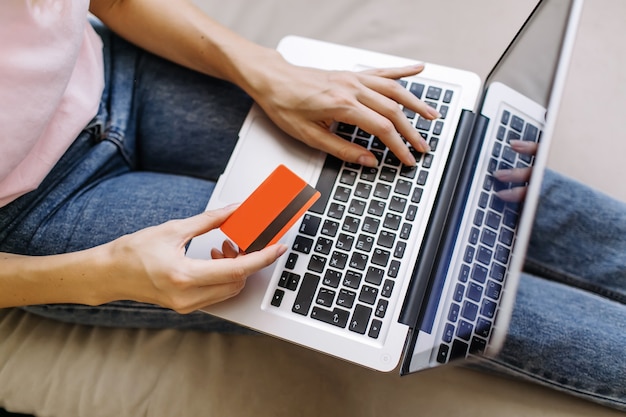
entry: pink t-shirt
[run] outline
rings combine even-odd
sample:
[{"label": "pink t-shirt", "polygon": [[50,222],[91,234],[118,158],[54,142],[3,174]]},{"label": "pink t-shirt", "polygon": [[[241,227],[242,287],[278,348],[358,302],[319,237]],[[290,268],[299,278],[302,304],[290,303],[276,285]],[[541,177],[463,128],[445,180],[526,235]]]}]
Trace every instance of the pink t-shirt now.
[{"label": "pink t-shirt", "polygon": [[0,0],[0,207],[36,188],[86,125],[96,114],[103,88],[104,76],[102,57],[102,41],[87,21],[89,0]]}]

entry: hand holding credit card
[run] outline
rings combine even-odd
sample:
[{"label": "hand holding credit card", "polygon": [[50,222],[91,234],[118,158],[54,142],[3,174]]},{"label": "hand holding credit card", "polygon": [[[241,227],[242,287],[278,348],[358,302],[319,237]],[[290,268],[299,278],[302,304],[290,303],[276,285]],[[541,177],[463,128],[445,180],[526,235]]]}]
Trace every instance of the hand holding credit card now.
[{"label": "hand holding credit card", "polygon": [[314,203],[320,197],[320,193],[295,174],[284,165],[279,165],[225,221],[220,228],[241,250],[248,253],[262,249],[277,242]]}]

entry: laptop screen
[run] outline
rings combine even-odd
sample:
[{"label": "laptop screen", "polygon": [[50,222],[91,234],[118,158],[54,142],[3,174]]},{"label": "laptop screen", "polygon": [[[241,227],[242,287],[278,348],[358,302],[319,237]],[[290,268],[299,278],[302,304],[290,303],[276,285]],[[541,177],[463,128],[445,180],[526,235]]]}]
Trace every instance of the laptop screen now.
[{"label": "laptop screen", "polygon": [[548,102],[564,36],[572,1],[568,0],[553,0],[540,2],[522,28],[518,33],[487,78],[487,87],[493,82],[501,82],[546,108],[548,107]]},{"label": "laptop screen", "polygon": [[[488,76],[486,81],[479,114],[475,115],[469,148],[455,193],[460,194],[473,187],[476,178],[474,166],[483,164],[483,160],[494,161],[487,171],[492,174],[499,169],[507,169],[506,161],[492,157],[495,152],[481,137],[493,135],[498,139],[498,151],[509,148],[509,140],[518,139],[540,142],[544,137],[538,132],[549,125],[545,123],[546,109],[555,108],[558,100],[551,102],[552,97],[560,97],[560,93],[553,96],[553,88],[557,73],[561,68],[560,59],[574,0],[552,0],[539,2],[527,20]],[[432,334],[438,329],[435,320],[442,298],[446,277],[460,275],[450,263],[458,237],[459,241],[458,247],[462,247],[468,239],[463,233],[470,228],[479,230],[472,224],[466,225],[466,213],[475,211],[488,216],[491,211],[497,212],[494,216],[507,216],[507,210],[512,214],[508,217],[516,224],[527,217],[525,203],[512,208],[502,203],[496,211],[487,203],[475,209],[479,194],[486,194],[480,189],[468,199],[476,199],[466,203],[465,198],[457,196],[448,214],[447,226],[440,246],[437,264],[433,270],[425,299],[418,320],[418,326],[421,332]],[[523,239],[510,233],[511,246],[505,250],[510,261],[509,272],[516,276],[503,279],[507,274],[502,266],[500,273],[489,271],[489,280],[505,294],[500,303],[501,308],[507,298],[502,329],[506,328],[510,313],[510,309],[529,232],[525,229]],[[523,104],[520,108],[533,110],[516,118],[508,104],[498,104],[494,91],[502,92],[508,99],[512,97],[514,103]],[[510,168],[521,167],[533,165],[533,157],[521,158],[512,156]],[[533,187],[536,194],[535,177],[540,184],[541,176],[533,174],[529,183],[510,184],[503,187]],[[503,336],[501,331],[496,338],[492,331],[490,343],[497,339],[496,345],[501,344]],[[475,235],[477,248],[483,244],[478,230]],[[521,229],[510,222],[507,226],[510,231]],[[492,233],[494,239],[498,247],[502,237]],[[455,355],[446,351],[442,353],[444,360]],[[410,371],[411,366],[405,360],[404,371]],[[527,198],[526,203],[531,205],[536,203],[536,195],[531,202]],[[418,332],[414,331],[412,338],[414,343]],[[532,116],[526,121],[522,121],[523,116]],[[496,183],[492,175],[486,175]],[[533,214],[535,210],[528,210],[528,214]],[[503,266],[509,261],[502,261]],[[477,350],[484,350],[484,345]]]}]

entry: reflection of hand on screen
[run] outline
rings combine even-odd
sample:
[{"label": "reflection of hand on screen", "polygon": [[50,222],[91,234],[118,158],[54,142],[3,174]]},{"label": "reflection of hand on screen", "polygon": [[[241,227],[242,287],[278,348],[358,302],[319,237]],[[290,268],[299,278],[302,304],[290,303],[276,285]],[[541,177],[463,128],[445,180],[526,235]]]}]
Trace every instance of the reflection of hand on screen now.
[{"label": "reflection of hand on screen", "polygon": [[[532,167],[526,168],[517,168],[494,171],[494,177],[501,182],[521,184],[516,186],[498,191],[497,195],[503,200],[509,202],[520,202],[524,200],[527,189],[527,184],[531,175]],[[511,148],[520,154],[533,155],[537,153],[538,144],[534,142],[516,140],[512,140],[510,143]]]}]

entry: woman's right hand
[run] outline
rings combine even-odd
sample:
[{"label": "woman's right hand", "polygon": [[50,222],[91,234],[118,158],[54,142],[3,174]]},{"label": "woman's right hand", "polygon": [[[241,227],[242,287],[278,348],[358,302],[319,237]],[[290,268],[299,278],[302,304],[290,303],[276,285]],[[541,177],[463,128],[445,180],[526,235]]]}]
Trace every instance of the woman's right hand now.
[{"label": "woman's right hand", "polygon": [[108,295],[109,301],[125,299],[156,304],[185,314],[232,297],[238,294],[244,287],[247,277],[277,260],[287,249],[284,245],[278,244],[253,253],[245,254],[238,252],[229,242],[225,242],[221,251],[209,248],[214,259],[193,259],[185,256],[185,246],[190,239],[220,226],[235,208],[231,207],[212,211],[208,211],[186,219],[174,220],[124,236],[106,245],[111,267],[107,269],[108,277],[102,277],[103,291]]},{"label": "woman's right hand", "polygon": [[[532,167],[525,168],[516,168],[494,171],[494,177],[498,180],[505,183],[520,183],[527,184],[530,178],[532,171]],[[503,189],[497,192],[498,197],[507,202],[522,202],[525,198],[527,189],[527,185]],[[528,155],[535,155],[539,146],[538,143],[530,141],[515,140],[511,140],[510,143],[512,149],[521,154]]]}]

